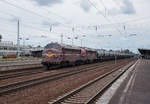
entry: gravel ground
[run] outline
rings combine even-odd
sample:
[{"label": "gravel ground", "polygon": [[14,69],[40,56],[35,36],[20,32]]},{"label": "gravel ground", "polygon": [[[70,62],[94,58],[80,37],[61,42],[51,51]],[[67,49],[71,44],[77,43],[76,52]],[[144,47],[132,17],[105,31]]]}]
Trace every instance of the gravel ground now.
[{"label": "gravel ground", "polygon": [[[117,64],[111,67],[100,70],[101,68],[96,69],[98,70],[93,70],[86,72],[74,75],[57,80],[42,84],[35,86],[31,88],[25,89],[9,95],[1,96],[0,99],[0,104],[47,104],[47,102],[54,99],[59,96],[64,94],[65,93],[74,89],[84,84],[93,79],[94,79],[100,75],[101,75],[111,70],[115,67],[119,65]],[[127,63],[127,60],[123,60],[126,61]],[[128,61],[129,63],[129,60]]]}]

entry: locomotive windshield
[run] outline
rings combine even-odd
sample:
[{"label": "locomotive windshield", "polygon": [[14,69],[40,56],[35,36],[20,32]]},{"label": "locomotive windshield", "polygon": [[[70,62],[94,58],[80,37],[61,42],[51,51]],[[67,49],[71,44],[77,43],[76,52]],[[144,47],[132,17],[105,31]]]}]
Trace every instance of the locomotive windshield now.
[{"label": "locomotive windshield", "polygon": [[45,49],[55,48],[56,49],[60,49],[61,47],[59,45],[55,44],[49,44],[45,46]]}]

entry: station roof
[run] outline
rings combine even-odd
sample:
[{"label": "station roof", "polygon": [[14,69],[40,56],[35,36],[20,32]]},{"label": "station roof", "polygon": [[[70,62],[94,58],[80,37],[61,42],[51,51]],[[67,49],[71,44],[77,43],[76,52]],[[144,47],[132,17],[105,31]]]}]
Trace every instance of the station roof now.
[{"label": "station roof", "polygon": [[138,49],[138,50],[141,54],[142,55],[150,55],[150,49]]}]

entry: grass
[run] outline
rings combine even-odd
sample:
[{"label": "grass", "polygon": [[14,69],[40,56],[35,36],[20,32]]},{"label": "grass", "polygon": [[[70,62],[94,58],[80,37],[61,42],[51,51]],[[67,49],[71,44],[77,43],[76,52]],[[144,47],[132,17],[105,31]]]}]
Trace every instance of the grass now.
[{"label": "grass", "polygon": [[0,62],[13,61],[18,61],[31,60],[38,60],[42,58],[29,57],[20,57],[18,58],[6,58],[6,59],[4,58],[0,58]]}]

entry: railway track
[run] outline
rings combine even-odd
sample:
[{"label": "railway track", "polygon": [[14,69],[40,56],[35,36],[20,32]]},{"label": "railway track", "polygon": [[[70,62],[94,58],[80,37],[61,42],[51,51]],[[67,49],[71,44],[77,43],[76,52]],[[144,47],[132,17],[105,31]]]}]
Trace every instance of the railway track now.
[{"label": "railway track", "polygon": [[131,63],[126,66],[127,67],[122,68],[121,69],[122,65],[116,68],[111,71],[104,74],[93,80],[70,92],[64,95],[57,98],[57,99],[47,103],[52,104],[92,104],[97,98],[99,96],[116,80],[117,79],[132,65],[133,65],[134,62]]},{"label": "railway track", "polygon": [[[11,78],[19,77],[29,75],[35,74],[42,73],[47,71],[46,68],[42,67],[38,67],[34,68],[27,68],[14,70],[0,71],[0,80],[3,80]],[[67,68],[61,68],[61,70],[65,69]],[[81,65],[81,67],[83,66],[85,65]],[[57,71],[59,69],[58,67]],[[78,67],[77,65],[76,67]],[[88,65],[87,67],[89,67]],[[84,68],[86,68],[85,66]]]},{"label": "railway track", "polygon": [[22,69],[15,71],[17,70],[9,72],[10,71],[8,71],[1,73],[0,77],[0,81],[1,80],[12,78],[23,76],[28,75],[36,74],[41,73],[46,71],[46,69],[44,68],[38,68],[40,69],[36,68],[33,68],[29,69],[24,69],[20,70]]},{"label": "railway track", "polygon": [[[2,80],[12,78],[24,76],[29,75],[36,74],[48,71],[45,69],[47,68],[40,67],[39,68],[35,68],[25,69],[11,70],[5,71],[0,72],[0,80]],[[61,68],[61,70],[65,69],[67,68]],[[85,68],[89,67],[88,65],[87,67],[83,67]],[[76,67],[78,67],[77,65]],[[57,68],[56,70],[58,70]],[[82,68],[82,65],[81,66]]]},{"label": "railway track", "polygon": [[42,77],[34,79],[24,81],[16,82],[6,85],[0,86],[0,96],[2,96],[2,95],[17,91],[18,90],[30,87],[36,85],[50,81],[52,81],[65,77],[73,75],[84,72],[91,70],[95,70],[97,68],[103,69],[109,67],[113,66],[115,64],[108,65],[109,64],[105,65],[101,66],[103,65],[92,66],[94,67],[89,67],[82,69],[71,71],[66,72],[53,75],[42,76]]}]

